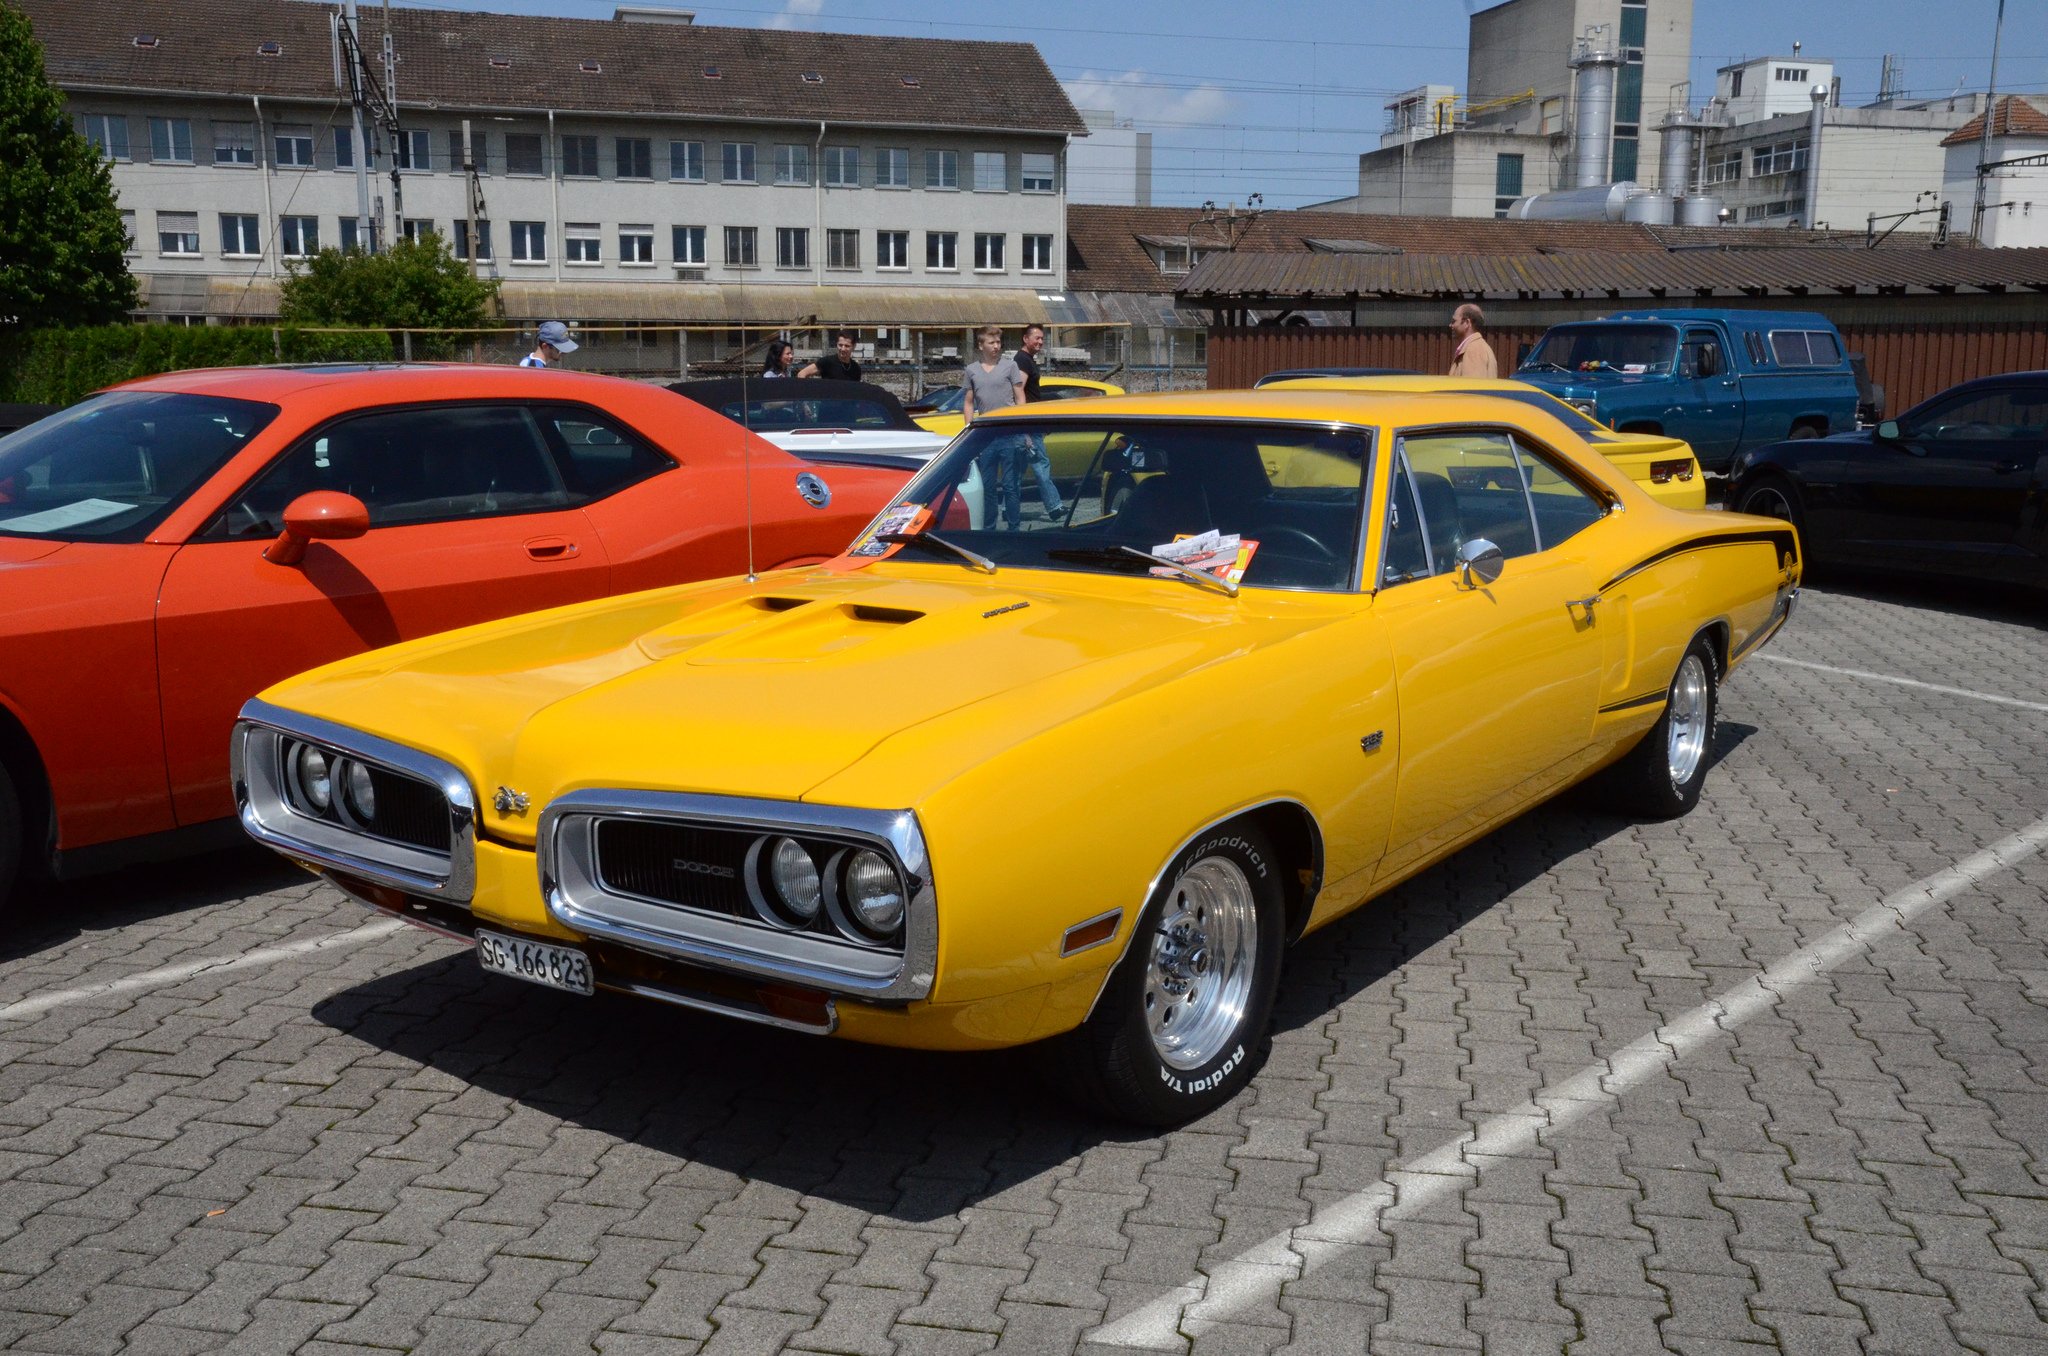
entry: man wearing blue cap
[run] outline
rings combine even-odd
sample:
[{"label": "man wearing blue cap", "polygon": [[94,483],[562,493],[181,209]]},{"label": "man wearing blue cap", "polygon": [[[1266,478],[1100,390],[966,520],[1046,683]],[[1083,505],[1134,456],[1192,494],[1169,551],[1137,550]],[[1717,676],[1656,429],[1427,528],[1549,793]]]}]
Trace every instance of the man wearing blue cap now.
[{"label": "man wearing blue cap", "polygon": [[537,347],[518,364],[523,368],[544,368],[557,366],[561,358],[577,350],[579,346],[569,335],[566,325],[560,321],[546,321],[539,326]]}]

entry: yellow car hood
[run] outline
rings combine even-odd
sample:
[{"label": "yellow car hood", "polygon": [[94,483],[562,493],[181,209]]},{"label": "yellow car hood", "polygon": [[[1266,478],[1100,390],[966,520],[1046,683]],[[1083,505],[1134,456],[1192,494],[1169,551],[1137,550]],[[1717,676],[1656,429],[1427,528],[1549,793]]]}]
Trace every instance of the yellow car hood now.
[{"label": "yellow car hood", "polygon": [[[339,662],[279,684],[264,700],[437,754],[468,770],[486,807],[500,784],[525,793],[536,809],[564,791],[596,786],[798,799],[898,733],[977,703],[1000,703],[971,723],[1008,745],[1046,725],[1335,615],[1326,600],[1236,600],[1171,581],[1010,570],[992,578],[954,569],[893,564],[849,573],[817,569],[636,595],[468,629]],[[917,785],[889,786],[906,805],[987,753],[967,738],[955,767],[917,767]],[[533,814],[508,818],[485,808],[486,825],[507,838],[531,839]]]}]

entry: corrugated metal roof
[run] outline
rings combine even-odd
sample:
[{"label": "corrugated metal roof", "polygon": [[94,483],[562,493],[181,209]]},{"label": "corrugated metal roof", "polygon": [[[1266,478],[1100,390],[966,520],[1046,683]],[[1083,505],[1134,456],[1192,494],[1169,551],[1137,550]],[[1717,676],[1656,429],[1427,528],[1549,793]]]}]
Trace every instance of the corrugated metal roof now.
[{"label": "corrugated metal roof", "polygon": [[1580,296],[1677,300],[1737,296],[1783,297],[1955,291],[2048,290],[2048,249],[1956,249],[1903,251],[1832,247],[1634,252],[1374,255],[1240,252],[1207,256],[1187,277],[1176,294],[1183,306],[1261,300],[1308,304],[1363,298],[1430,297],[1496,299]]}]

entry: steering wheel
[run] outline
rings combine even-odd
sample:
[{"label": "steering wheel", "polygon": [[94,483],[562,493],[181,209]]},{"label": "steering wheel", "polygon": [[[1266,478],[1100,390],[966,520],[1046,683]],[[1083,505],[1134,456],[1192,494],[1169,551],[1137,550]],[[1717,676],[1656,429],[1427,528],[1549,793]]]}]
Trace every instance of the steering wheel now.
[{"label": "steering wheel", "polygon": [[1257,538],[1262,548],[1270,546],[1285,552],[1287,548],[1279,546],[1281,542],[1290,543],[1301,549],[1290,553],[1307,555],[1323,563],[1335,563],[1339,557],[1330,548],[1318,538],[1303,529],[1287,525],[1278,525],[1265,530]]}]

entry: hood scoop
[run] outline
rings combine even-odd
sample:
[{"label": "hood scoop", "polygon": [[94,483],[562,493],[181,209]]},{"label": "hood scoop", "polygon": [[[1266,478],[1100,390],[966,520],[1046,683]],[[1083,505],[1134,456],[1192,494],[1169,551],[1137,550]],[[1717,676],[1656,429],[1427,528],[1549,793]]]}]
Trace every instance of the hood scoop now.
[{"label": "hood scoop", "polygon": [[749,663],[790,663],[820,660],[902,630],[928,615],[921,609],[862,602],[781,595],[757,595],[698,613],[643,637],[638,648],[650,659],[663,660],[686,655],[690,662],[702,664]]}]

